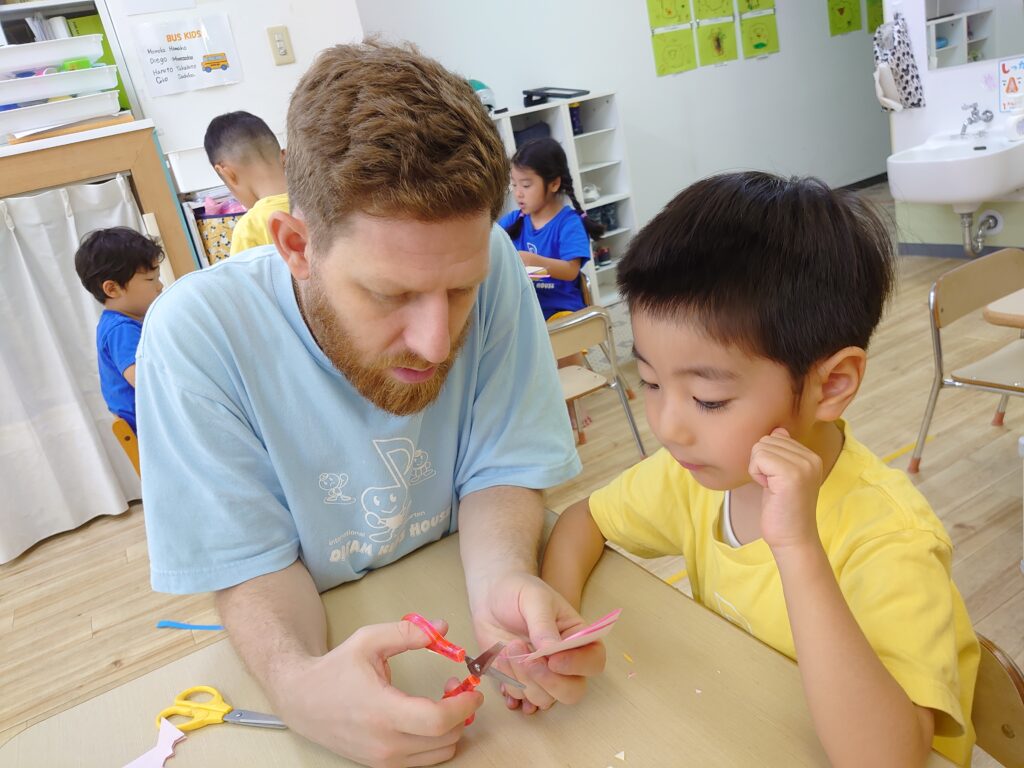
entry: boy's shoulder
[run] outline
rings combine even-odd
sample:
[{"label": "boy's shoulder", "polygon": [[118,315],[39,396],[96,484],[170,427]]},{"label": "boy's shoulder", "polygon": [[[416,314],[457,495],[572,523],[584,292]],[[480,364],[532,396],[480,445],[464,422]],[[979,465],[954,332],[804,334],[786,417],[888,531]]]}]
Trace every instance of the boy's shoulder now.
[{"label": "boy's shoulder", "polygon": [[844,446],[839,458],[819,491],[818,523],[823,542],[831,540],[833,544],[854,547],[880,537],[897,534],[931,536],[947,547],[951,547],[949,536],[930,504],[905,473],[889,466],[866,446],[853,436],[848,426],[844,423]]},{"label": "boy's shoulder", "polygon": [[97,324],[97,334],[101,336],[107,335],[124,326],[141,329],[142,323],[138,320],[115,310],[104,309],[101,314]]}]

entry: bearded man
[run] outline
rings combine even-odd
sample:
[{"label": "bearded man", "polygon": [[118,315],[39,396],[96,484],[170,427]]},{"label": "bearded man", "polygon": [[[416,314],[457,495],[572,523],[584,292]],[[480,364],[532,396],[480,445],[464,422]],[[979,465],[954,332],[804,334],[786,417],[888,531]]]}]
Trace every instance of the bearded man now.
[{"label": "bearded man", "polygon": [[[468,84],[417,51],[372,43],[326,49],[299,83],[289,104],[286,167],[291,212],[275,212],[268,223],[275,245],[256,248],[175,282],[149,310],[138,353],[138,413],[145,512],[153,589],[173,593],[215,592],[217,608],[237,651],[291,729],[347,757],[373,765],[430,765],[452,757],[465,720],[483,701],[476,691],[438,701],[408,696],[386,683],[386,658],[427,644],[426,635],[407,621],[363,627],[330,650],[319,592],[355,579],[459,528],[474,628],[481,648],[508,641],[511,655],[583,626],[579,614],[535,575],[543,512],[540,490],[573,477],[580,469],[543,321],[531,287],[507,235],[494,225],[508,190],[508,163],[498,133]],[[507,667],[526,687],[506,692],[506,704],[529,713],[581,697],[587,677],[603,669],[604,648],[593,644],[532,665],[511,661]]]}]

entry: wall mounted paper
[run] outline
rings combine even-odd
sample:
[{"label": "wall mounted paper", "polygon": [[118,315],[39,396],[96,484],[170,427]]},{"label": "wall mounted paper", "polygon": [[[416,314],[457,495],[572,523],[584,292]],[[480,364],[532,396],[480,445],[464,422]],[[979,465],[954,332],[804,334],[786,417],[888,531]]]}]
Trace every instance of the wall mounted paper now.
[{"label": "wall mounted paper", "polygon": [[651,29],[690,23],[692,19],[692,12],[689,0],[647,0],[647,10]]},{"label": "wall mounted paper", "polygon": [[696,19],[701,20],[720,19],[733,16],[733,0],[695,0],[696,4],[695,13]]},{"label": "wall mounted paper", "polygon": [[763,15],[741,18],[740,23],[744,57],[748,58],[777,53],[779,52],[779,44],[775,13],[769,13]]},{"label": "wall mounted paper", "polygon": [[692,29],[690,28],[653,34],[651,38],[657,76],[665,76],[695,69],[697,65]]},{"label": "wall mounted paper", "polygon": [[867,29],[869,33],[874,34],[878,27],[884,23],[883,0],[866,0]]},{"label": "wall mounted paper", "polygon": [[708,66],[732,61],[738,59],[738,50],[734,23],[731,21],[719,23],[703,24],[697,27],[698,51],[700,66]]},{"label": "wall mounted paper", "polygon": [[227,14],[205,14],[201,16],[184,17],[172,21],[140,24],[135,29],[136,46],[145,72],[146,85],[150,95],[156,97],[240,82],[242,78],[240,59],[235,46]]},{"label": "wall mounted paper", "polygon": [[751,12],[758,11],[771,10],[775,8],[775,0],[738,0],[739,11],[741,15]]},{"label": "wall mounted paper", "polygon": [[999,112],[1014,112],[1024,107],[1024,56],[1000,60],[998,64],[999,78]]},{"label": "wall mounted paper", "polygon": [[836,36],[863,29],[860,0],[827,0],[830,32],[831,36]]}]

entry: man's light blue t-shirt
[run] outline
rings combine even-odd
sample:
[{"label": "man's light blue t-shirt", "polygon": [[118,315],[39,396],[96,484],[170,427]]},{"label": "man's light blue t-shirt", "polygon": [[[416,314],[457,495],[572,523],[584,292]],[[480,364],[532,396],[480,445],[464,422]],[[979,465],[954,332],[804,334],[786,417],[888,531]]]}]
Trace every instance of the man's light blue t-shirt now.
[{"label": "man's light blue t-shirt", "polygon": [[420,413],[400,418],[383,412],[362,398],[319,349],[300,314],[287,267],[273,246],[259,247],[174,282],[148,311],[137,356],[137,404],[144,504],[153,589],[177,593],[219,590],[286,567],[300,556],[320,591],[359,577],[457,529],[459,498],[498,485],[545,489],[571,478],[580,468],[548,338],[529,280],[507,235],[495,226],[491,234],[489,275],[480,289],[466,342],[437,401]]}]

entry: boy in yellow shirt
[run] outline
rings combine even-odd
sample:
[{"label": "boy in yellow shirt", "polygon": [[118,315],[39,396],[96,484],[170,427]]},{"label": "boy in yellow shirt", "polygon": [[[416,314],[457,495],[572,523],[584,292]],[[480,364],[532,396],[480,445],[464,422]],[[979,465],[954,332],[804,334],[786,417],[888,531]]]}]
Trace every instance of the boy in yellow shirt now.
[{"label": "boy in yellow shirt", "polygon": [[664,448],[561,514],[547,546],[541,574],[578,609],[584,584],[608,540],[641,557],[683,554],[696,600],[798,662],[806,698],[820,739],[833,765],[923,766],[932,746],[962,766],[968,764],[974,737],[970,716],[980,650],[962,599],[951,579],[951,542],[930,506],[902,472],[891,469],[854,438],[841,417],[863,382],[868,344],[895,278],[892,242],[879,217],[857,197],[810,179],[787,180],[751,171],[708,178],[684,190],[636,236],[618,269],[619,286],[629,305],[649,425]]},{"label": "boy in yellow shirt", "polygon": [[237,111],[220,115],[212,120],[205,134],[204,145],[209,161],[230,192],[248,210],[233,227],[230,251],[231,256],[253,247],[272,243],[267,224],[270,214],[275,211],[290,212],[284,166],[284,154],[274,133],[262,119],[245,111]]}]

